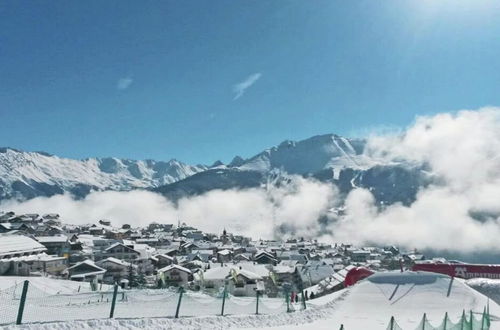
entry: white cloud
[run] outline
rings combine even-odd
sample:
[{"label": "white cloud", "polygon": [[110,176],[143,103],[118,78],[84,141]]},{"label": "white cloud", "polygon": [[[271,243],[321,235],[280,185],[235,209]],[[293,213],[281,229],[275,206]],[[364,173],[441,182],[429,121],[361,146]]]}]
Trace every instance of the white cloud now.
[{"label": "white cloud", "polygon": [[117,82],[116,88],[119,90],[124,90],[130,87],[133,82],[133,78],[129,76],[129,77],[120,78]]},{"label": "white cloud", "polygon": [[235,94],[233,100],[236,100],[240,98],[245,92],[245,91],[253,85],[261,78],[262,74],[260,73],[256,73],[249,75],[246,79],[238,83],[233,86],[233,91]]},{"label": "white cloud", "polygon": [[162,223],[175,223],[179,220],[209,232],[221,232],[224,227],[231,231],[257,238],[273,238],[277,227],[286,224],[300,236],[311,237],[317,233],[318,218],[326,213],[327,207],[336,194],[332,186],[294,176],[291,186],[283,187],[274,187],[267,190],[260,188],[240,190],[215,190],[199,196],[181,199],[176,206],[158,194],[146,191],[117,192],[109,191],[92,193],[82,200],[74,200],[70,195],[59,195],[48,198],[40,197],[23,202],[7,201],[0,204],[0,209],[14,211],[18,213],[43,213],[54,212],[59,213],[66,223],[79,224],[95,223],[98,219],[110,219],[114,225],[129,224],[133,226],[142,226],[154,221]]},{"label": "white cloud", "polygon": [[[471,252],[476,251],[499,251],[498,238],[500,234],[500,133],[500,108],[484,108],[477,111],[461,111],[417,118],[416,122],[401,135],[381,136],[372,136],[368,141],[367,153],[383,162],[389,163],[402,159],[419,164],[427,164],[433,174],[439,178],[439,182],[419,191],[416,201],[409,206],[398,204],[390,206],[382,210],[378,210],[372,195],[368,190],[356,189],[349,194],[346,205],[346,216],[332,226],[335,240],[363,243],[395,244],[410,248],[431,248],[435,249]],[[474,213],[484,215],[479,221]]]}]

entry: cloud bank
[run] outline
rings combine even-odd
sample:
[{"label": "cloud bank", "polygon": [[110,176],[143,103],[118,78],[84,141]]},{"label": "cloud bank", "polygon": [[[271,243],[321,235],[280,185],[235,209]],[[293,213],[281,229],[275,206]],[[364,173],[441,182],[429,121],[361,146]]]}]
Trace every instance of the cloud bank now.
[{"label": "cloud bank", "polygon": [[383,136],[373,136],[369,138],[366,153],[384,163],[392,163],[402,160],[427,165],[429,169],[438,179],[435,184],[419,191],[416,201],[407,207],[397,204],[379,210],[370,191],[358,189],[351,192],[346,201],[346,215],[337,222],[331,225],[334,232],[333,239],[363,243],[371,242],[381,244],[393,243],[410,248],[430,248],[441,250],[472,252],[477,251],[499,251],[498,238],[500,234],[500,108],[484,108],[476,111],[462,111],[421,117],[401,135]]},{"label": "cloud bank", "polygon": [[263,75],[260,73],[255,73],[250,75],[247,78],[241,82],[238,83],[233,86],[233,91],[235,95],[233,99],[234,100],[236,100],[243,96],[246,90],[256,83],[261,77]]},{"label": "cloud bank", "polygon": [[[500,236],[500,108],[484,108],[476,111],[469,110],[418,117],[415,122],[401,133],[386,135],[372,135],[368,139],[364,154],[382,165],[398,163],[422,164],[436,179],[433,184],[420,189],[414,202],[408,206],[398,204],[380,207],[369,190],[361,188],[353,189],[344,200],[333,185],[295,176],[289,185],[239,190],[215,190],[199,196],[182,199],[175,205],[159,195],[144,191],[92,193],[82,200],[74,200],[67,195],[33,199],[25,202],[6,201],[0,204],[0,209],[20,212],[59,212],[66,222],[75,224],[92,223],[103,218],[110,219],[116,225],[127,223],[135,226],[144,225],[152,221],[175,224],[179,220],[209,232],[221,232],[223,228],[255,238],[281,238],[291,235],[315,238],[325,241],[384,245],[395,244],[405,248],[431,249],[463,252],[500,251],[498,240]],[[343,213],[339,215],[330,210],[343,205]]]},{"label": "cloud bank", "polygon": [[146,191],[117,192],[111,191],[90,193],[84,200],[74,200],[70,195],[57,195],[49,198],[40,197],[23,202],[9,201],[0,204],[0,209],[14,211],[18,213],[41,213],[54,212],[59,213],[66,223],[77,224],[95,223],[98,219],[109,219],[115,225],[129,224],[133,226],[143,226],[155,221],[161,223],[175,223],[181,221],[209,232],[220,233],[225,228],[236,233],[250,236],[254,238],[273,238],[283,225],[287,225],[287,232],[306,237],[318,232],[319,226],[317,220],[321,214],[325,214],[336,193],[334,187],[299,177],[294,177],[291,184],[285,187],[273,187],[266,189],[226,190],[228,191],[214,190],[200,196],[181,199],[176,206],[159,194]]}]

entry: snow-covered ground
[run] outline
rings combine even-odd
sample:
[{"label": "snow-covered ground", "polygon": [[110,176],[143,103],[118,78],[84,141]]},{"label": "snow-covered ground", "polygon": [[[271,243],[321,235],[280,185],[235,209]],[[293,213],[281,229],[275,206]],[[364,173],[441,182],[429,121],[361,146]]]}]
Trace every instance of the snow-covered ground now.
[{"label": "snow-covered ground", "polygon": [[[11,276],[0,276],[0,290],[4,290],[9,288],[18,286],[20,288],[25,280],[29,280],[31,286],[33,286],[49,294],[74,294],[80,292],[80,293],[91,292],[91,287],[89,282],[81,282],[66,280],[55,279],[44,277],[33,277]],[[110,290],[112,286],[104,284],[100,287],[104,290]]]},{"label": "snow-covered ground", "polygon": [[468,285],[478,291],[487,296],[496,302],[497,304],[500,303],[500,280],[496,279],[477,278],[471,279],[466,281],[467,285]]},{"label": "snow-covered ground", "polygon": [[[274,301],[276,309],[273,315],[263,306],[263,315],[253,315],[255,306],[250,298],[229,299],[226,311],[229,315],[223,317],[214,315],[221,312],[219,301],[210,301],[211,298],[201,294],[188,294],[181,307],[181,318],[177,319],[170,317],[154,317],[152,306],[166,315],[171,315],[172,305],[168,303],[176,300],[168,298],[166,292],[154,294],[155,289],[122,303],[132,303],[134,312],[119,303],[116,308],[126,312],[115,315],[118,319],[109,319],[31,324],[22,326],[7,326],[6,329],[88,329],[92,328],[105,329],[232,329],[240,328],[249,329],[271,329],[278,330],[293,329],[336,330],[343,324],[346,330],[355,329],[386,329],[391,316],[394,316],[399,326],[406,330],[416,329],[425,312],[431,325],[438,326],[447,312],[452,322],[457,322],[464,310],[468,312],[472,310],[478,321],[484,308],[488,303],[493,322],[491,329],[499,329],[500,306],[483,295],[466,285],[464,281],[457,279],[453,281],[448,276],[428,273],[399,272],[389,272],[377,274],[347,289],[309,301],[306,311],[300,310],[300,304],[296,305],[298,311],[287,314],[280,301]],[[149,309],[149,314],[143,315],[149,317],[137,318],[139,314],[145,313]],[[262,306],[272,303],[264,300]],[[200,306],[213,306],[211,310]],[[76,308],[75,313],[86,309]],[[175,293],[171,292],[172,298],[178,297]]]}]

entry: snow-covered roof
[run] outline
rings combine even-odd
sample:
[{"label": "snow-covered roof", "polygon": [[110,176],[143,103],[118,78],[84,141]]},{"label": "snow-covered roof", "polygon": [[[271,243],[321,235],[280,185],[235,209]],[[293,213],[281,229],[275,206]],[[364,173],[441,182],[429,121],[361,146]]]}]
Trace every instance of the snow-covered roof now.
[{"label": "snow-covered roof", "polygon": [[71,278],[84,278],[87,276],[98,275],[103,274],[107,271],[105,269],[98,266],[91,260],[87,259],[72,266],[66,269],[66,272],[70,272],[72,270],[78,269],[80,266],[85,265],[90,266],[90,267],[95,269],[95,271],[90,271],[74,274],[71,275]]},{"label": "snow-covered roof", "polygon": [[112,245],[105,249],[105,251],[108,251],[116,247],[121,246],[127,249],[132,252],[135,252],[139,254],[141,253],[132,248],[121,243],[116,243]]},{"label": "snow-covered roof", "polygon": [[262,277],[259,275],[255,273],[242,269],[238,269],[237,271],[236,269],[237,275],[240,275],[250,280],[262,280]]},{"label": "snow-covered roof", "polygon": [[261,278],[269,276],[269,269],[264,265],[258,264],[254,264],[250,262],[242,262],[242,263],[220,266],[220,264],[211,264],[211,269],[206,270],[203,275],[204,280],[222,280],[229,276],[232,268],[238,273],[242,272],[243,273],[253,274]]},{"label": "snow-covered roof", "polygon": [[123,266],[128,267],[131,265],[135,268],[137,267],[136,265],[132,265],[132,264],[123,260],[118,259],[113,257],[109,257],[103,260],[99,261],[99,264],[103,265],[104,263],[108,262]]},{"label": "snow-covered roof", "polygon": [[191,270],[188,269],[179,265],[173,264],[168,266],[167,266],[158,270],[159,273],[161,273],[169,271],[174,269],[191,274],[192,273]]},{"label": "snow-covered roof", "polygon": [[42,252],[43,253],[32,255],[18,257],[6,258],[0,260],[0,262],[5,261],[27,261],[25,262],[32,261],[46,261],[63,260],[67,258],[63,257],[59,257],[54,255],[47,255],[46,253]]},{"label": "snow-covered roof", "polygon": [[218,254],[226,256],[227,255],[229,255],[233,252],[227,249],[225,249],[217,252]]},{"label": "snow-covered roof", "polygon": [[67,236],[61,235],[57,235],[59,236],[39,236],[35,237],[36,240],[41,243],[55,243],[59,242],[60,243],[67,242],[68,240]]},{"label": "snow-covered roof", "polygon": [[43,245],[36,241],[28,237],[20,235],[2,235],[0,238],[0,256],[3,256],[13,254],[20,254],[27,253],[42,252],[47,250]]}]

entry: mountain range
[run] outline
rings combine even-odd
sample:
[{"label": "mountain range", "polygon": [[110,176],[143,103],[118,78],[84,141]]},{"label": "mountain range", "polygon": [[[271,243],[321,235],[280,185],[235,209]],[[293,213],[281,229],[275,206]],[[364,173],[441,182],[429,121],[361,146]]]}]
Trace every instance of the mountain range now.
[{"label": "mountain range", "polygon": [[414,200],[417,189],[429,183],[429,177],[421,167],[402,162],[395,164],[383,164],[373,159],[364,152],[366,141],[362,139],[349,139],[333,134],[315,136],[301,141],[285,141],[278,145],[247,159],[237,156],[227,165],[219,161],[211,165],[189,165],[173,159],[169,161],[135,160],[112,158],[91,158],[80,160],[62,158],[43,152],[29,152],[8,148],[0,148],[0,200],[11,199],[25,200],[41,196],[52,196],[57,194],[70,193],[77,198],[82,198],[91,192],[108,190],[125,191],[136,189],[146,189],[158,192],[175,201],[182,197],[196,195],[215,189],[249,188],[262,186],[268,184],[284,184],[288,175],[299,175],[336,185],[342,193],[346,194],[355,187],[369,188],[379,202],[391,204],[395,202],[409,203]]}]

